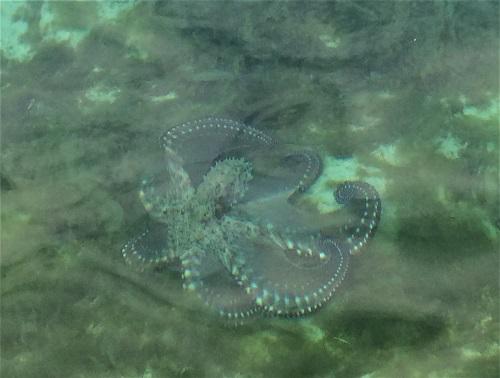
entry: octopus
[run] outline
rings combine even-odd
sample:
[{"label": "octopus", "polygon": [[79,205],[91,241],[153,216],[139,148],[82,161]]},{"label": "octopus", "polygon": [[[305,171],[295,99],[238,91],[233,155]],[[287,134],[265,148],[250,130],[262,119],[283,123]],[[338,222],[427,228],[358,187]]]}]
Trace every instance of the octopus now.
[{"label": "octopus", "polygon": [[345,181],[332,190],[332,199],[342,206],[338,211],[322,214],[304,205],[304,196],[321,174],[322,162],[316,151],[282,143],[256,128],[224,118],[209,118],[185,123],[167,130],[161,137],[161,155],[157,171],[140,182],[139,197],[150,219],[147,228],[124,245],[121,251],[126,263],[142,271],[175,262],[180,266],[184,288],[197,294],[206,305],[225,319],[235,321],[263,315],[282,316],[302,316],[316,311],[331,299],[346,275],[352,255],[360,254],[377,229],[381,213],[381,201],[374,187],[363,181]]}]

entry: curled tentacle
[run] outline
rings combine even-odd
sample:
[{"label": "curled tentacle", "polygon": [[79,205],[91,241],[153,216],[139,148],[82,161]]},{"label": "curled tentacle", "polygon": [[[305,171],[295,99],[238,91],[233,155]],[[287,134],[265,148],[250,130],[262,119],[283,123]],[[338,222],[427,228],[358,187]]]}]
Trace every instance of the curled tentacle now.
[{"label": "curled tentacle", "polygon": [[245,286],[256,298],[256,303],[267,311],[279,315],[301,315],[315,311],[330,299],[343,279],[348,266],[348,256],[333,241],[317,240],[304,241],[296,243],[289,240],[279,242],[263,239],[251,250],[247,247],[246,251],[247,261],[241,276],[242,281]]},{"label": "curled tentacle", "polygon": [[219,258],[213,252],[200,250],[192,250],[184,255],[182,259],[182,264],[184,284],[184,288],[198,294],[205,304],[222,317],[230,321],[240,322],[256,315],[259,311],[252,296],[248,295],[232,273],[228,271]]},{"label": "curled tentacle", "polygon": [[122,248],[121,252],[123,257],[128,264],[131,265],[140,270],[144,270],[146,267],[158,265],[158,264],[172,261],[175,257],[175,250],[169,248],[167,235],[162,224],[150,224],[145,230],[135,237],[127,242]]},{"label": "curled tentacle", "polygon": [[310,150],[304,150],[296,153],[288,155],[285,159],[292,162],[297,161],[292,166],[297,167],[300,161],[304,166],[303,172],[299,179],[295,191],[289,196],[288,200],[292,203],[295,203],[301,195],[311,187],[320,175],[322,171],[322,162],[318,154]]},{"label": "curled tentacle", "polygon": [[162,146],[173,150],[181,157],[184,162],[183,167],[188,173],[195,187],[202,181],[204,175],[217,157],[227,151],[238,149],[252,149],[272,146],[276,144],[275,140],[261,131],[250,126],[224,118],[211,117],[181,124],[170,129],[163,134],[160,139]]},{"label": "curled tentacle", "polygon": [[284,195],[286,200],[293,203],[314,183],[320,174],[322,169],[321,160],[317,154],[310,150],[299,149],[295,146],[289,145],[277,145],[270,148],[236,149],[228,155],[226,154],[223,158],[232,157],[242,158],[252,163],[252,179],[249,183],[248,191],[242,202],[249,202],[279,195]]},{"label": "curled tentacle", "polygon": [[264,311],[271,314],[287,316],[292,315],[302,315],[316,310],[329,300],[343,279],[347,270],[349,257],[335,242],[308,235],[292,234],[287,235],[271,228],[260,228],[241,222],[232,221],[237,224],[233,231],[232,251],[238,258],[237,278],[246,289],[248,294],[255,298],[255,304]]},{"label": "curled tentacle", "polygon": [[369,239],[374,235],[379,223],[382,209],[379,195],[375,188],[366,182],[358,181],[347,181],[337,187],[334,194],[336,201],[346,207],[350,215],[347,223],[343,225],[341,231],[342,241],[348,250],[350,254],[358,254],[366,244]]}]

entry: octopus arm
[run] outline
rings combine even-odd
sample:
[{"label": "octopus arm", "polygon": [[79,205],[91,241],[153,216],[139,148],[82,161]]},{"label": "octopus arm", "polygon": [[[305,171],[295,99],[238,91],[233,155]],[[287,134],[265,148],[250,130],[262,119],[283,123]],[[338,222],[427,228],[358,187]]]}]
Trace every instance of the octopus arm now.
[{"label": "octopus arm", "polygon": [[142,232],[127,242],[122,248],[121,252],[126,262],[139,270],[143,270],[149,267],[157,265],[161,263],[172,261],[175,257],[173,252],[169,247],[166,233],[163,225],[158,223],[151,222]]},{"label": "octopus arm", "polygon": [[234,252],[241,262],[238,279],[245,288],[255,299],[255,303],[264,311],[278,315],[301,315],[316,310],[329,300],[333,295],[343,279],[348,268],[349,254],[334,241],[312,237],[307,234],[280,233],[275,230],[260,230],[256,235],[239,235],[234,241],[233,246]]},{"label": "octopus arm", "polygon": [[183,159],[184,167],[188,173],[195,187],[202,181],[203,177],[215,160],[226,152],[230,151],[267,147],[275,145],[276,141],[272,138],[261,131],[247,125],[227,119],[214,117],[187,122],[169,129],[162,135],[160,140],[163,147],[172,149]]},{"label": "octopus arm", "polygon": [[182,256],[181,260],[182,264],[182,276],[184,280],[183,286],[186,290],[195,292],[202,300],[208,306],[226,320],[240,323],[249,318],[255,316],[259,312],[253,297],[247,293],[241,285],[239,285],[234,275],[235,271],[228,270],[226,265],[221,259],[217,251],[199,248],[201,246],[195,246]]},{"label": "octopus arm", "polygon": [[336,200],[339,204],[343,204],[347,214],[347,220],[338,231],[338,236],[350,254],[359,254],[367,243],[369,239],[373,237],[377,229],[380,220],[382,208],[380,197],[376,189],[371,185],[365,182],[359,181],[346,181],[337,187],[334,194]]}]

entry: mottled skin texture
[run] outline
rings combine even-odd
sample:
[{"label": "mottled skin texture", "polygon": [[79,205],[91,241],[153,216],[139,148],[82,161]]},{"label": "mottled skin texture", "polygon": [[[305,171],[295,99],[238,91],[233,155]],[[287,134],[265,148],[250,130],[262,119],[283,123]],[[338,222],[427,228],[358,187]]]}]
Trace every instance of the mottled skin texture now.
[{"label": "mottled skin texture", "polygon": [[345,224],[333,227],[312,226],[314,215],[297,206],[297,202],[321,173],[321,160],[314,152],[285,146],[258,130],[231,120],[216,118],[210,118],[180,125],[169,130],[160,139],[166,158],[163,170],[157,176],[142,180],[139,196],[145,208],[153,220],[153,225],[123,247],[122,252],[126,261],[142,270],[148,266],[180,260],[185,289],[197,292],[205,303],[225,318],[238,321],[260,314],[287,316],[301,315],[315,311],[330,299],[345,276],[351,255],[360,253],[374,233],[380,220],[381,204],[378,194],[371,185],[360,181],[344,182],[333,191],[336,201],[343,205],[347,213]]}]

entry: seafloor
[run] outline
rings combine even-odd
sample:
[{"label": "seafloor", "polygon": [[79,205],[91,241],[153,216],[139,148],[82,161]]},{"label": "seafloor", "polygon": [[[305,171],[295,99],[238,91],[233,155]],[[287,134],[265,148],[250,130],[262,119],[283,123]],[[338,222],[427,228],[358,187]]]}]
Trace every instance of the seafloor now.
[{"label": "seafloor", "polygon": [[[499,369],[499,93],[499,3],[494,1],[342,2],[15,2],[1,1],[1,355],[0,376],[11,377],[499,377]],[[160,133],[183,121],[219,114],[247,122],[288,142],[311,146],[325,158],[323,175],[313,189],[312,199],[319,208],[331,206],[330,188],[341,179],[364,179],[380,190],[384,210],[378,232],[365,253],[353,259],[348,279],[328,307],[304,319],[264,319],[231,328],[182,290],[177,271],[141,275],[123,263],[119,249],[145,219],[136,192],[141,175],[152,165]]]}]

